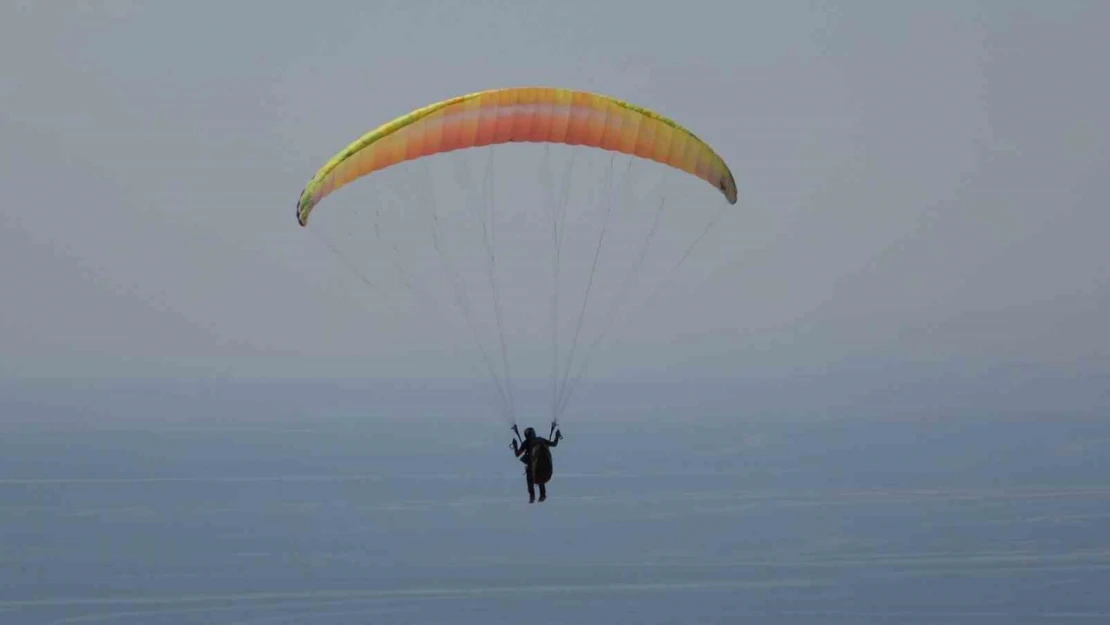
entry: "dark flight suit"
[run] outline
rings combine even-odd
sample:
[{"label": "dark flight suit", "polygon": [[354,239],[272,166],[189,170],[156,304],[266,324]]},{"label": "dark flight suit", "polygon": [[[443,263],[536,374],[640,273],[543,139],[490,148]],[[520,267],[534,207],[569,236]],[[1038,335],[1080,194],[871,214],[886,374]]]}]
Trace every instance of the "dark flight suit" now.
[{"label": "dark flight suit", "polygon": [[[528,490],[530,498],[530,503],[535,501],[535,483],[532,466],[532,450],[538,445],[545,445],[549,447],[557,447],[559,436],[553,441],[537,436],[531,439],[525,439],[517,449],[515,453],[525,465],[525,472]],[[546,484],[539,484],[540,498],[541,503],[546,499]]]}]

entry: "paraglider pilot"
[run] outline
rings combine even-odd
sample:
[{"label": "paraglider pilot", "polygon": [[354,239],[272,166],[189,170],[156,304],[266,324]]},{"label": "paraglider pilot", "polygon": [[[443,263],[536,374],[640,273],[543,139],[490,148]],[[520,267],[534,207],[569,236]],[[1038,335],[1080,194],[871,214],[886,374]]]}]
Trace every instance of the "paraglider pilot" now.
[{"label": "paraglider pilot", "polygon": [[[525,472],[530,500],[529,503],[535,503],[535,486],[538,485],[540,493],[539,502],[546,501],[546,484],[551,478],[553,471],[553,465],[550,447],[556,447],[563,436],[561,432],[556,430],[558,424],[552,423],[551,430],[555,437],[551,440],[536,436],[534,429],[530,427],[525,429],[524,436],[519,445],[515,438],[512,442],[512,448],[515,454],[525,465]],[[519,432],[514,424],[513,428],[519,437]]]}]

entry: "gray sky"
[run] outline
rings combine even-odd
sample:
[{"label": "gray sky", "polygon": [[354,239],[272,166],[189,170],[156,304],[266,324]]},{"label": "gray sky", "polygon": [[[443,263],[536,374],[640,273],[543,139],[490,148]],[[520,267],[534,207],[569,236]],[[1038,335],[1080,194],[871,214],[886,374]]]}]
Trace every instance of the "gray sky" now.
[{"label": "gray sky", "polygon": [[[1105,23],[1110,23],[1110,5],[1100,2],[688,2],[320,2],[11,2],[0,7],[0,174],[5,200],[0,209],[0,374],[6,378],[180,376],[468,375],[474,359],[458,362],[430,316],[388,309],[409,296],[380,264],[365,271],[383,280],[372,294],[294,220],[293,205],[304,183],[328,157],[366,130],[415,107],[461,93],[516,84],[554,85],[606,92],[671,115],[714,146],[732,167],[741,195],[690,262],[692,277],[626,327],[629,340],[596,357],[599,375],[670,370],[691,375],[764,376],[829,370],[879,372],[913,364],[956,375],[1014,366],[1078,373],[1103,383],[1110,366],[1110,286],[1108,145]],[[523,375],[545,375],[547,319],[518,314],[509,345]],[[535,273],[538,302],[549,296],[549,250],[507,246],[498,261],[519,289]],[[720,204],[712,189],[669,176],[699,220],[685,224],[698,229]],[[355,183],[320,208],[367,206],[379,187]],[[517,178],[503,183],[508,194],[540,192]],[[582,224],[586,251],[600,221]],[[660,170],[635,168],[645,181]],[[496,154],[514,171],[510,152]]]}]

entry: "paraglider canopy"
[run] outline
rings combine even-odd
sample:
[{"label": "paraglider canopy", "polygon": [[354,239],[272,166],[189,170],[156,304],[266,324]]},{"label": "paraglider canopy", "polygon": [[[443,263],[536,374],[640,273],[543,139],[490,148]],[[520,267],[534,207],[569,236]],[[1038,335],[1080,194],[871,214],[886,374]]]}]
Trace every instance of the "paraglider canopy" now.
[{"label": "paraglider canopy", "polygon": [[305,186],[297,205],[297,220],[304,227],[312,210],[327,195],[358,178],[399,163],[428,155],[509,142],[546,142],[586,146],[633,155],[665,164],[705,180],[719,189],[732,205],[737,202],[737,188],[732,174],[722,158],[707,144],[673,120],[652,111],[608,96],[580,91],[547,87],[520,87],[482,91],[445,100],[411,111],[367,133],[330,159]]}]

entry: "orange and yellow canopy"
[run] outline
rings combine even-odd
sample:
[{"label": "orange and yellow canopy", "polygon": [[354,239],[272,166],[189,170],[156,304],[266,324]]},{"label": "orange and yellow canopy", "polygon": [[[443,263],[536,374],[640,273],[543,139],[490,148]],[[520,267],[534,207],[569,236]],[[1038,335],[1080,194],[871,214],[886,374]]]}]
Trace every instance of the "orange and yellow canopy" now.
[{"label": "orange and yellow canopy", "polygon": [[408,160],[461,149],[513,142],[545,142],[588,146],[649,159],[694,175],[717,187],[732,205],[737,201],[736,183],[726,163],[711,147],[674,121],[644,108],[603,95],[551,87],[520,87],[490,90],[459,96],[423,107],[401,116],[367,133],[330,159],[314,176],[303,190],[297,205],[297,221],[304,227],[311,211],[324,197],[358,178]]}]

